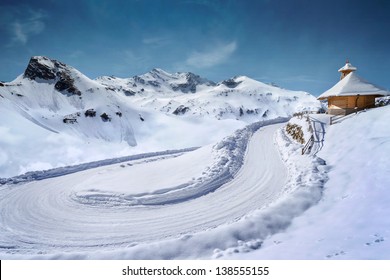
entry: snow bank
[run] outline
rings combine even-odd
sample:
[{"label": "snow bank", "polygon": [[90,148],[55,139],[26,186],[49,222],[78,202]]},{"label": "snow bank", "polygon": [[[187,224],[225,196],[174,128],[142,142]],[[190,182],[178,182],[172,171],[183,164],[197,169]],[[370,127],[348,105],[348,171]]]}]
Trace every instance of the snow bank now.
[{"label": "snow bank", "polygon": [[323,196],[319,203],[294,220],[287,231],[272,236],[265,241],[262,249],[247,255],[241,255],[242,258],[257,259],[390,259],[390,220],[386,217],[390,217],[390,171],[389,167],[390,141],[390,131],[388,127],[388,121],[390,117],[390,107],[386,106],[362,112],[328,128],[323,149],[317,154],[326,160],[329,180],[326,182]]}]

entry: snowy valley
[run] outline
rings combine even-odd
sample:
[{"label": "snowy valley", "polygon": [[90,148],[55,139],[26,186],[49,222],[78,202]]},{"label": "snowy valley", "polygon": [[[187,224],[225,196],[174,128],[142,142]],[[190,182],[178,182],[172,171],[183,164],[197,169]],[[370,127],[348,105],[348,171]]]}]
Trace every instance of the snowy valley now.
[{"label": "snowy valley", "polygon": [[[0,258],[5,259],[193,259],[197,258],[272,259],[389,259],[389,216],[390,178],[387,155],[390,151],[390,132],[386,123],[390,115],[390,106],[358,112],[330,126],[328,115],[315,113],[323,109],[315,97],[305,92],[283,89],[240,76],[216,83],[191,73],[168,73],[158,68],[145,74],[129,78],[106,76],[91,80],[73,67],[45,57],[32,57],[24,74],[0,88],[0,145]],[[313,134],[314,146],[302,156],[302,148]],[[301,140],[293,139],[288,129],[299,128]],[[311,112],[310,116],[295,114],[304,111]]]}]

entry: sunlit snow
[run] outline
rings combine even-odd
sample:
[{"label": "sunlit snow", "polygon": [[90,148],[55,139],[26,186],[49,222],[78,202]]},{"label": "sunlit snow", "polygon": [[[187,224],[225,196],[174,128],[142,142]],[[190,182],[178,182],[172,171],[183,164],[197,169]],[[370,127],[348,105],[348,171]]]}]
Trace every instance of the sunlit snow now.
[{"label": "sunlit snow", "polygon": [[[390,250],[388,243],[390,207],[388,155],[390,151],[390,133],[387,122],[390,117],[390,107],[376,108],[351,115],[330,127],[328,114],[314,114],[321,106],[316,98],[305,92],[289,91],[240,76],[216,83],[191,73],[168,73],[160,69],[154,69],[148,73],[130,78],[102,77],[92,80],[70,66],[42,57],[35,57],[34,71],[41,71],[39,80],[23,75],[0,88],[0,253],[1,259],[182,259],[188,258],[307,259],[388,259]],[[285,129],[287,122],[301,126],[305,143],[313,133],[314,146],[302,156],[302,145],[293,140]],[[311,114],[291,118],[293,113],[311,110]]]}]

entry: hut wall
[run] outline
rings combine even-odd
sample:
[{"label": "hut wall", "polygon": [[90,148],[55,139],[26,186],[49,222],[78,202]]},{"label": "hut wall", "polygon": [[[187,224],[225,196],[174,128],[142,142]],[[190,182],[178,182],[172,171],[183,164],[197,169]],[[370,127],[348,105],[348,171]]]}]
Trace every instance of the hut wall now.
[{"label": "hut wall", "polygon": [[372,95],[368,96],[359,96],[336,96],[328,98],[328,113],[335,115],[345,115],[361,110],[368,108],[371,108],[375,106],[375,100],[376,96]]}]

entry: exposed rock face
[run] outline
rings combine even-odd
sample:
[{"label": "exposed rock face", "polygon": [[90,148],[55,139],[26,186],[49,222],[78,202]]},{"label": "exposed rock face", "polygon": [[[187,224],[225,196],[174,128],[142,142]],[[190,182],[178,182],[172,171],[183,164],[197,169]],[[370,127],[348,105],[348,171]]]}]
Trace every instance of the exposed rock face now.
[{"label": "exposed rock face", "polygon": [[93,109],[89,109],[87,110],[86,110],[84,114],[86,118],[87,117],[95,117],[96,115],[96,111]]},{"label": "exposed rock face", "polygon": [[110,122],[112,118],[106,113],[104,111],[104,113],[100,115],[101,119],[105,122],[109,121]]},{"label": "exposed rock face", "polygon": [[228,79],[223,81],[222,80],[222,84],[223,84],[228,87],[230,88],[234,88],[238,86],[241,82],[242,81],[238,81],[238,82],[233,79]]},{"label": "exposed rock face", "polygon": [[125,89],[124,89],[123,92],[126,96],[133,96],[137,93],[131,90]]},{"label": "exposed rock face", "polygon": [[142,84],[145,84],[145,80],[142,78],[138,76],[134,76],[133,78],[135,82]]},{"label": "exposed rock face", "polygon": [[210,86],[214,86],[216,84],[215,83],[206,79],[201,78],[201,77],[190,72],[186,73],[179,73],[179,75],[184,75],[185,77],[186,82],[182,83],[171,83],[170,85],[174,91],[179,91],[179,90],[184,93],[189,93],[187,92],[195,93],[197,89],[197,86],[203,84]]},{"label": "exposed rock face", "polygon": [[190,110],[190,108],[183,105],[181,105],[174,110],[176,111],[173,111],[173,114],[178,115],[182,115],[186,113],[186,112]]},{"label": "exposed rock face", "polygon": [[36,78],[47,80],[52,80],[56,78],[56,74],[53,68],[54,64],[53,61],[45,57],[32,57],[30,60],[28,65],[24,73],[24,77],[33,80],[38,79]]},{"label": "exposed rock face", "polygon": [[74,84],[74,81],[68,73],[64,71],[65,72],[57,72],[57,76],[59,76],[59,80],[56,82],[55,87],[57,90],[61,92],[66,91],[70,94],[73,95],[73,94],[81,96],[81,93]]},{"label": "exposed rock face", "polygon": [[30,60],[28,65],[24,73],[24,77],[32,80],[43,79],[41,80],[54,81],[55,83],[55,89],[59,91],[68,95],[81,95],[81,92],[77,88],[74,83],[74,79],[73,79],[70,71],[70,67],[63,63],[55,60],[52,60],[46,57],[38,56],[33,56]]},{"label": "exposed rock face", "polygon": [[162,87],[162,85],[167,85],[174,91],[180,91],[184,93],[195,93],[197,90],[197,86],[200,85],[214,86],[217,85],[213,82],[203,78],[190,72],[180,72],[172,74],[168,73],[161,69],[156,68],[143,75],[133,77],[135,83],[138,83],[152,86],[158,88]]},{"label": "exposed rock face", "polygon": [[117,78],[110,76],[104,76],[97,78],[98,82],[108,87],[112,87],[116,92],[121,91],[127,96],[133,96],[145,92],[172,93],[174,92],[179,93],[195,93],[199,90],[199,86],[202,86],[202,90],[208,87],[213,87],[217,84],[207,79],[201,77],[190,72],[186,72],[168,73],[161,69],[155,68],[150,71],[142,75],[124,79]]}]

